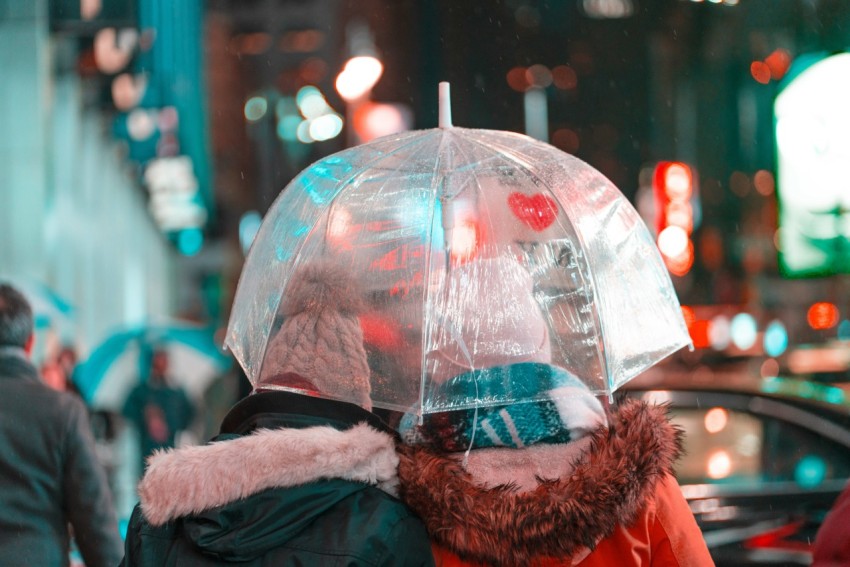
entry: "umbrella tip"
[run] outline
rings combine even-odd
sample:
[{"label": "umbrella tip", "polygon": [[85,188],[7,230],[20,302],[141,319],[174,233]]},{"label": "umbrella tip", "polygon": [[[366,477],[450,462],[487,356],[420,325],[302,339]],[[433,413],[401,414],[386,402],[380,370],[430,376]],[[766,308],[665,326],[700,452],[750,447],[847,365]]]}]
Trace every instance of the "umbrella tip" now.
[{"label": "umbrella tip", "polygon": [[450,84],[444,81],[439,83],[439,120],[438,124],[440,128],[448,128],[452,127],[451,113]]}]

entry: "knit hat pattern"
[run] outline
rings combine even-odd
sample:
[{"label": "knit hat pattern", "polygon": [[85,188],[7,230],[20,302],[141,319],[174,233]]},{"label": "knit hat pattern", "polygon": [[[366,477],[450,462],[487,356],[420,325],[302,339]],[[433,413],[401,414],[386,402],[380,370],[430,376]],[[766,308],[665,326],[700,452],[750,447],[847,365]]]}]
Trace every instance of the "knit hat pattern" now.
[{"label": "knit hat pattern", "polygon": [[510,365],[476,370],[455,377],[438,387],[431,398],[438,400],[454,400],[458,409],[424,415],[421,427],[417,425],[418,417],[412,413],[405,414],[400,426],[400,432],[405,443],[426,445],[438,450],[452,452],[463,451],[469,448],[504,447],[521,448],[540,443],[557,444],[579,439],[607,422],[602,405],[580,380],[564,369],[550,364],[534,363],[518,363]]},{"label": "knit hat pattern", "polygon": [[364,309],[362,296],[354,278],[342,268],[327,260],[306,263],[293,274],[281,302],[280,312],[285,318],[278,332],[272,337],[267,348],[258,388],[279,386],[278,378],[287,374],[295,374],[312,384],[318,394],[331,398],[351,402],[371,410],[371,394],[370,372],[363,342],[363,334],[358,316]]}]

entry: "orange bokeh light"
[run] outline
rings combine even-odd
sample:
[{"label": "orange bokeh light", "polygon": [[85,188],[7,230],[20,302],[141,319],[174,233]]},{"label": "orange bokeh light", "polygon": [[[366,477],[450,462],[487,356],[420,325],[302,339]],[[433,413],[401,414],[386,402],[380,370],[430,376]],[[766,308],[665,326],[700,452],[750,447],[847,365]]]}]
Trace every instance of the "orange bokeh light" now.
[{"label": "orange bokeh light", "polygon": [[837,325],[839,320],[839,310],[835,304],[827,302],[819,302],[812,305],[809,309],[807,315],[807,321],[811,328],[817,330],[822,330],[831,328]]}]

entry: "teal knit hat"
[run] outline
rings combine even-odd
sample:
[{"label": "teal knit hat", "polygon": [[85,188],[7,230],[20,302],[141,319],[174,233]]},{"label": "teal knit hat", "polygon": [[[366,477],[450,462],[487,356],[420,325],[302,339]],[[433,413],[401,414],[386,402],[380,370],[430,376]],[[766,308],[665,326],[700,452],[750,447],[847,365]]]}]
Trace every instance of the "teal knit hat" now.
[{"label": "teal knit hat", "polygon": [[[453,405],[459,409],[424,415],[422,426],[417,425],[419,417],[413,413],[406,413],[400,424],[400,432],[404,441],[410,444],[424,444],[443,451],[464,451],[469,448],[502,447],[520,448],[540,443],[564,443],[577,439],[606,424],[605,412],[600,402],[579,379],[564,369],[553,365],[528,362],[475,370],[459,375],[438,386],[431,396],[436,405],[445,407]],[[475,409],[475,400],[526,400],[541,393],[545,394],[544,398],[528,401],[498,403]]]}]

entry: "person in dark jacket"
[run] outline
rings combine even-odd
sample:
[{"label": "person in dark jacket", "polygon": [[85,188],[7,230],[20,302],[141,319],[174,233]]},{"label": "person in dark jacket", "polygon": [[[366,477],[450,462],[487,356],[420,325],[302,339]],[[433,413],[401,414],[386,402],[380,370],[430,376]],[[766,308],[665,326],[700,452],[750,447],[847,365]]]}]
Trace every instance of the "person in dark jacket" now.
[{"label": "person in dark jacket", "polygon": [[[397,497],[397,459],[395,434],[371,411],[370,378],[359,320],[360,296],[345,273],[328,263],[309,264],[296,273],[281,307],[286,320],[270,340],[260,381],[252,394],[236,404],[222,422],[220,433],[209,445],[160,451],[148,459],[147,470],[139,486],[140,502],[133,513],[127,535],[123,565],[158,567],[174,565],[299,565],[394,566],[433,565],[429,540],[423,524]],[[314,397],[291,390],[316,392]]]},{"label": "person in dark jacket", "polygon": [[77,396],[52,389],[44,383],[28,358],[34,342],[32,309],[23,295],[9,285],[0,284],[0,556],[4,565],[28,565],[51,566],[68,565],[71,539],[68,524],[73,530],[73,537],[87,567],[114,566],[121,560],[121,541],[105,474],[97,460],[86,409]]}]

